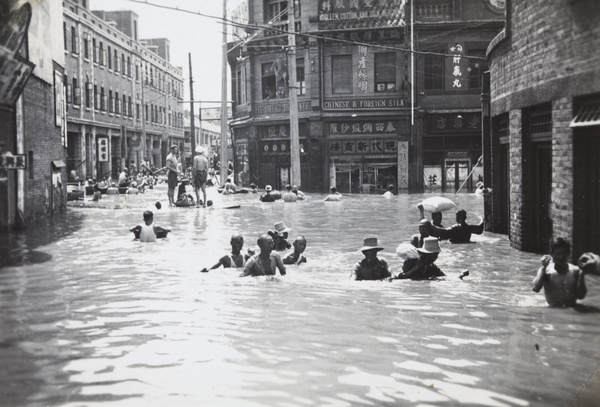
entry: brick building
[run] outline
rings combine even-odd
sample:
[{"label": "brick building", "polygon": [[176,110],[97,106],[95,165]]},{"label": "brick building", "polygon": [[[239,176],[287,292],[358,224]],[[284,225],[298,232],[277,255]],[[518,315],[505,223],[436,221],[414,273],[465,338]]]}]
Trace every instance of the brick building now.
[{"label": "brick building", "polygon": [[171,144],[177,144],[184,151],[184,131],[182,98],[183,94],[183,74],[181,69],[170,65],[170,42],[164,38],[145,40],[138,38],[138,17],[133,11],[90,11],[88,1],[68,0],[64,3],[64,43],[66,95],[68,130],[67,134],[68,148],[67,166],[70,174],[73,169],[80,178],[104,179],[117,177],[122,168],[132,165],[137,167],[146,157],[153,166],[162,167]]},{"label": "brick building", "polygon": [[57,2],[45,2],[32,4],[22,0],[8,0],[0,3],[0,13],[2,20],[0,27],[0,223],[0,230],[24,224],[38,218],[46,216],[64,208],[66,198],[65,133],[63,94],[63,84],[64,56],[61,50],[62,42],[59,34],[62,23],[62,6]]},{"label": "brick building", "polygon": [[305,190],[324,191],[335,184],[341,192],[380,192],[392,184],[400,191],[422,191],[426,183],[428,188],[455,191],[475,166],[481,154],[481,77],[486,68],[485,51],[488,44],[504,26],[503,10],[495,6],[495,2],[481,0],[435,1],[414,0],[412,13],[405,0],[391,0],[383,2],[357,1],[296,1],[294,15],[296,35],[296,86],[288,84],[289,51],[287,30],[289,21],[288,0],[247,0],[234,14],[238,22],[267,28],[247,30],[248,40],[230,44],[229,61],[232,70],[234,107],[232,127],[237,161],[247,161],[250,180],[262,186],[269,184],[281,189],[289,181],[290,159],[290,134],[289,93],[292,88],[297,92],[302,184]]},{"label": "brick building", "polygon": [[493,192],[488,209],[491,216],[491,230],[500,233],[508,233],[512,246],[525,251],[547,252],[552,237],[564,237],[572,241],[574,258],[586,251],[600,252],[600,164],[597,158],[600,148],[600,56],[597,51],[600,40],[600,4],[592,0],[571,1],[550,3],[539,0],[524,2],[509,0],[507,4],[507,26],[488,47],[490,74],[489,105],[485,109],[491,126],[484,133],[485,177]]}]

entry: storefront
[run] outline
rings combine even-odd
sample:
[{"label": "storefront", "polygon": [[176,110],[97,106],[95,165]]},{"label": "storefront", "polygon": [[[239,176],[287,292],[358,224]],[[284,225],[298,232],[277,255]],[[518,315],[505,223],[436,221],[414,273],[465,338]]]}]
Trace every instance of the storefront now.
[{"label": "storefront", "polygon": [[426,120],[427,130],[423,138],[423,172],[425,191],[432,192],[439,191],[443,192],[472,191],[478,181],[483,180],[483,169],[479,160],[481,156],[481,112],[457,112],[455,113],[429,113]]},{"label": "storefront", "polygon": [[387,190],[389,185],[393,186],[395,192],[408,192],[409,141],[408,124],[400,120],[382,119],[380,120],[341,121],[329,121],[326,126],[329,176],[330,186],[336,186],[339,192],[346,193],[379,193]]}]

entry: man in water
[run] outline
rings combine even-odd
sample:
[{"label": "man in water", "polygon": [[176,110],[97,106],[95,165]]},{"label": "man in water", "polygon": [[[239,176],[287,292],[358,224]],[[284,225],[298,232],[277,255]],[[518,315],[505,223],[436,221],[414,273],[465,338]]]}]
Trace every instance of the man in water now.
[{"label": "man in water", "polygon": [[445,275],[434,262],[438,257],[440,251],[439,240],[435,237],[426,237],[424,240],[423,246],[417,249],[419,256],[418,261],[412,264],[412,268],[408,270],[404,271],[394,278],[396,279],[428,280],[436,279]]},{"label": "man in water", "polygon": [[342,194],[338,193],[336,187],[331,186],[333,187],[330,187],[330,195],[329,195],[323,200],[326,201],[340,201],[342,197]]},{"label": "man in water", "polygon": [[181,175],[178,169],[178,147],[174,143],[171,147],[171,152],[166,158],[166,167],[168,171],[168,193],[169,205],[173,206],[175,203],[174,193],[178,183],[178,175]]},{"label": "man in water", "polygon": [[153,212],[148,210],[143,213],[144,225],[139,225],[129,230],[137,237],[139,237],[140,242],[155,242],[157,237],[161,238],[166,237],[170,230],[157,226],[153,224]]},{"label": "man in water", "polygon": [[271,185],[266,185],[265,190],[265,194],[261,195],[260,200],[262,202],[273,202],[276,200],[272,193],[272,189]]},{"label": "man in water", "polygon": [[263,234],[258,237],[257,243],[260,249],[260,253],[254,255],[248,260],[240,277],[250,276],[275,275],[278,268],[281,275],[286,275],[286,269],[279,254],[277,253],[273,253],[274,243],[272,238],[267,234]]},{"label": "man in water", "polygon": [[300,191],[296,185],[293,185],[292,188],[292,192],[296,195],[298,200],[303,200],[306,198],[305,194],[301,191]]},{"label": "man in water", "polygon": [[567,307],[576,305],[577,299],[583,299],[587,293],[587,289],[584,278],[585,272],[581,271],[578,267],[572,264],[568,263],[571,247],[570,243],[565,239],[560,237],[555,239],[551,242],[551,254],[541,258],[542,265],[533,281],[533,285],[532,290],[537,293],[543,287],[546,300],[550,307]]},{"label": "man in water", "polygon": [[434,224],[429,230],[430,235],[437,237],[443,240],[449,240],[453,243],[470,243],[471,234],[482,234],[484,230],[484,223],[483,219],[480,219],[480,223],[476,225],[471,225],[466,222],[467,215],[466,210],[462,209],[456,212],[456,224],[447,229],[438,227]]},{"label": "man in water", "polygon": [[416,234],[411,237],[411,243],[415,248],[419,248],[423,246],[424,239],[430,236],[430,232],[432,225],[430,221],[426,219],[421,219],[419,225],[419,234]]},{"label": "man in water", "polygon": [[287,184],[285,187],[286,191],[283,196],[283,201],[286,202],[296,202],[298,198],[296,194],[292,192],[292,188],[291,185]]},{"label": "man in water", "polygon": [[[209,161],[204,155],[205,151],[203,147],[199,146],[195,151],[199,154],[194,157],[193,164],[193,183],[195,191],[196,197],[197,206],[199,206],[202,201],[202,207],[206,207],[206,184],[209,165]],[[201,189],[204,199],[201,201],[200,199],[200,191]]]},{"label": "man in water", "polygon": [[377,244],[377,238],[366,238],[364,241],[363,247],[359,249],[363,254],[365,258],[361,261],[356,263],[350,277],[351,280],[382,280],[391,277],[387,262],[382,258],[377,257],[378,252],[385,249]]},{"label": "man in water", "polygon": [[393,190],[395,185],[391,184],[389,186],[388,184],[388,189],[383,195],[384,198],[388,198],[388,199],[393,197],[394,195]]},{"label": "man in water", "polygon": [[294,251],[283,259],[283,263],[287,265],[290,264],[294,264],[298,265],[304,262],[307,262],[306,258],[301,254],[305,251],[307,242],[304,236],[301,235],[296,237],[295,241],[293,243]]},{"label": "man in water", "polygon": [[[241,234],[233,234],[230,239],[231,249],[231,253],[222,257],[217,264],[211,267],[210,270],[217,269],[221,266],[225,268],[229,268],[244,269],[246,263],[250,256],[256,254],[252,251],[248,249],[248,254],[240,254],[243,247],[244,240]],[[200,272],[208,272],[209,269],[203,268]]]},{"label": "man in water", "polygon": [[[434,212],[432,213],[431,214],[431,221],[433,225],[439,228],[444,228],[444,227],[441,222],[442,222],[443,217],[442,212]],[[425,219],[424,208],[422,204],[420,204],[416,206],[419,209],[420,213],[420,219]]]}]

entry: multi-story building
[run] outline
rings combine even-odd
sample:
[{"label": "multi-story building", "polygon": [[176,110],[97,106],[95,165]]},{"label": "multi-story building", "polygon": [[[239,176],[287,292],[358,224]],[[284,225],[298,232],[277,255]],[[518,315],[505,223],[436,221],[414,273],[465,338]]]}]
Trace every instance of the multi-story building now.
[{"label": "multi-story building", "polygon": [[79,177],[103,179],[117,176],[121,169],[132,164],[137,166],[145,158],[154,166],[161,167],[171,144],[177,144],[183,152],[184,138],[183,107],[181,103],[183,94],[183,74],[181,69],[170,65],[170,42],[166,39],[155,39],[143,40],[138,37],[138,16],[132,11],[91,11],[86,0],[68,0],[64,3],[64,42],[67,115],[68,166],[69,174],[73,169]]},{"label": "multi-story building", "polygon": [[[302,187],[306,190],[326,190],[331,184],[346,192],[370,192],[384,190],[391,183],[400,191],[422,191],[425,185],[451,192],[459,189],[473,169],[479,174],[477,164],[481,155],[481,77],[486,68],[485,51],[488,44],[504,26],[503,10],[496,7],[495,2],[483,0],[437,1],[414,0],[412,9],[402,0],[379,1],[345,0],[294,1],[295,48],[290,50],[287,33],[291,13],[288,9],[288,0],[247,0],[235,14],[238,21],[248,24],[247,39],[230,43],[229,62],[232,72],[234,106],[232,127],[236,160],[246,160],[249,178],[260,185],[271,184],[281,189],[290,179],[290,90],[297,93]],[[289,57],[295,54],[297,83],[292,86],[288,80]],[[475,182],[468,180],[466,191]]]},{"label": "multi-story building", "polygon": [[562,237],[572,241],[574,259],[584,252],[600,252],[600,162],[597,157],[600,150],[600,55],[597,51],[600,40],[600,5],[592,0],[557,2],[548,3],[541,0],[523,2],[508,0],[506,27],[488,47],[490,69],[489,110],[485,109],[492,125],[485,133],[484,144],[486,175],[493,192],[490,198],[491,231],[509,234],[511,245],[522,250],[547,253],[551,237]]},{"label": "multi-story building", "polygon": [[62,8],[59,2],[30,2],[22,0],[0,1],[0,13],[2,20],[0,27],[0,230],[24,224],[36,218],[44,217],[64,208],[66,200],[66,174],[65,162],[66,130],[63,99],[63,73],[65,64],[60,33],[62,22]]}]

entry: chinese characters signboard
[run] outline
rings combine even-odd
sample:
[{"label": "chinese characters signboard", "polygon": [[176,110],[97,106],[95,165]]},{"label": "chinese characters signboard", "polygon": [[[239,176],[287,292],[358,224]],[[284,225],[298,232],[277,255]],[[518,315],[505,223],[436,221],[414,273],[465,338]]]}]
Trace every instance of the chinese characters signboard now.
[{"label": "chinese characters signboard", "polygon": [[98,143],[98,161],[101,162],[108,162],[109,160],[109,156],[108,137],[98,137],[97,141]]},{"label": "chinese characters signboard", "polygon": [[378,139],[357,140],[351,139],[330,140],[329,145],[329,155],[360,154],[396,154],[398,151],[397,141],[389,139]]},{"label": "chinese characters signboard", "polygon": [[0,169],[19,169],[23,170],[27,168],[26,154],[14,154],[9,153],[7,154],[0,155]]},{"label": "chinese characters signboard", "polygon": [[368,88],[367,58],[367,46],[358,46],[358,51],[359,59],[358,64],[357,75],[358,93],[366,93]]},{"label": "chinese characters signboard", "polygon": [[391,135],[408,134],[408,130],[407,126],[403,126],[404,121],[381,120],[376,121],[336,122],[328,122],[328,132],[330,136],[343,135],[361,135],[384,134]]},{"label": "chinese characters signboard", "polygon": [[463,46],[458,43],[450,47],[449,52],[452,55],[451,60],[451,64],[449,64],[451,71],[447,78],[446,89],[457,91],[467,90],[466,80],[468,79],[466,75],[466,65],[467,59],[463,58],[464,52]]},{"label": "chinese characters signboard", "polygon": [[429,117],[429,123],[430,131],[439,133],[446,132],[481,132],[481,117],[480,113],[464,113],[462,114],[434,114]]},{"label": "chinese characters signboard", "polygon": [[385,18],[387,19],[399,12],[401,17],[396,25],[405,26],[404,10],[405,0],[320,0],[319,5],[319,21],[323,22],[328,21],[353,20]]}]

